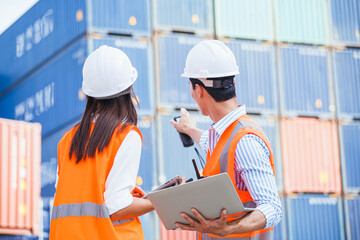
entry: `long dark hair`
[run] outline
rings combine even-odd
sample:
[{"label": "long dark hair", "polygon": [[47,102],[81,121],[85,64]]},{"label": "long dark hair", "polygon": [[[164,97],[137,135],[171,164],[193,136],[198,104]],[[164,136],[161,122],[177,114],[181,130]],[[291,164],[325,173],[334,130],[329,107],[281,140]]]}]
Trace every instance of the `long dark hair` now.
[{"label": "long dark hair", "polygon": [[[78,128],[72,140],[69,155],[70,159],[74,153],[76,158],[76,163],[86,159],[86,157],[94,157],[96,152],[102,152],[106,146],[107,147],[116,128],[123,122],[117,133],[117,134],[124,130],[128,124],[137,125],[137,113],[133,102],[133,98],[138,105],[138,102],[131,86],[130,88],[130,92],[131,93],[108,99],[97,99],[87,96],[87,101],[85,110],[82,118],[78,126]],[[90,136],[91,124],[96,119],[94,128]]]}]

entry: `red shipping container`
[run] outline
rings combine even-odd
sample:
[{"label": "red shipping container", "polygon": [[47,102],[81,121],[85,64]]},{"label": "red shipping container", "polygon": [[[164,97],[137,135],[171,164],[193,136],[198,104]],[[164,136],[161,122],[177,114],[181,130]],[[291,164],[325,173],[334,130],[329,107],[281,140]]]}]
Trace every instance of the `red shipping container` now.
[{"label": "red shipping container", "polygon": [[39,216],[38,218],[40,195],[40,175],[41,153],[41,125],[36,123],[29,123],[4,119],[0,119],[0,234],[37,234],[39,226]]},{"label": "red shipping container", "polygon": [[341,193],[341,179],[340,170],[339,149],[337,127],[335,121],[325,121],[313,118],[297,118],[293,119],[281,119],[281,135],[283,159],[284,185],[284,191],[287,193]]},{"label": "red shipping container", "polygon": [[167,230],[161,222],[160,221],[161,229],[161,240],[196,240],[196,232],[191,231],[177,230]]}]

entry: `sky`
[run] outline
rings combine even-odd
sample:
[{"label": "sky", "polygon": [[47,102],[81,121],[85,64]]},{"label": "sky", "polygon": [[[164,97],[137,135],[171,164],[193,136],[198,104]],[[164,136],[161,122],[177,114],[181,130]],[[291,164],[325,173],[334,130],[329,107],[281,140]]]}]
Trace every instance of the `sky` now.
[{"label": "sky", "polygon": [[13,23],[20,17],[39,0],[0,0],[0,34],[4,31]]}]

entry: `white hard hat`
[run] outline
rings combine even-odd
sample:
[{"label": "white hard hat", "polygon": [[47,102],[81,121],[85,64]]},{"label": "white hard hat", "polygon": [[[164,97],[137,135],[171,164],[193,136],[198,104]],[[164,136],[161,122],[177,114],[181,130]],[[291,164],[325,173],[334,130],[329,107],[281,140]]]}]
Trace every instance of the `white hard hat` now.
[{"label": "white hard hat", "polygon": [[184,72],[181,76],[189,78],[205,78],[216,78],[220,77],[233,76],[239,74],[239,69],[236,63],[235,57],[231,50],[222,42],[217,40],[204,40],[199,43],[193,47],[190,51],[187,56]]},{"label": "white hard hat", "polygon": [[85,94],[92,97],[100,99],[104,99],[128,93],[128,91],[122,92],[126,90],[134,83],[137,77],[137,70],[132,65],[129,59],[125,53],[119,49],[103,45],[102,45],[88,56],[83,67],[83,78],[82,89]]}]

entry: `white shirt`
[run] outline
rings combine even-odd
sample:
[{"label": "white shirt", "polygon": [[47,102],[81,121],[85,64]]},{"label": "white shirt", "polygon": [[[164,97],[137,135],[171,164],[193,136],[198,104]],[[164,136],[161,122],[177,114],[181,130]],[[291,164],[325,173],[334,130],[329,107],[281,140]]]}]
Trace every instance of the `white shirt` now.
[{"label": "white shirt", "polygon": [[[121,209],[128,207],[133,201],[133,196],[129,193],[134,189],[138,172],[140,162],[141,150],[142,145],[140,136],[135,130],[131,130],[125,138],[119,148],[115,157],[113,165],[106,180],[105,185],[104,199],[110,215]],[[58,179],[58,174],[55,185],[56,188]]]},{"label": "white shirt", "polygon": [[141,152],[141,148],[142,144],[140,135],[134,130],[131,130],[125,138],[122,143],[116,154],[112,168],[107,178],[105,185],[104,199],[110,215],[117,211],[129,206],[133,201],[133,197],[130,193],[135,187],[140,161]]}]

